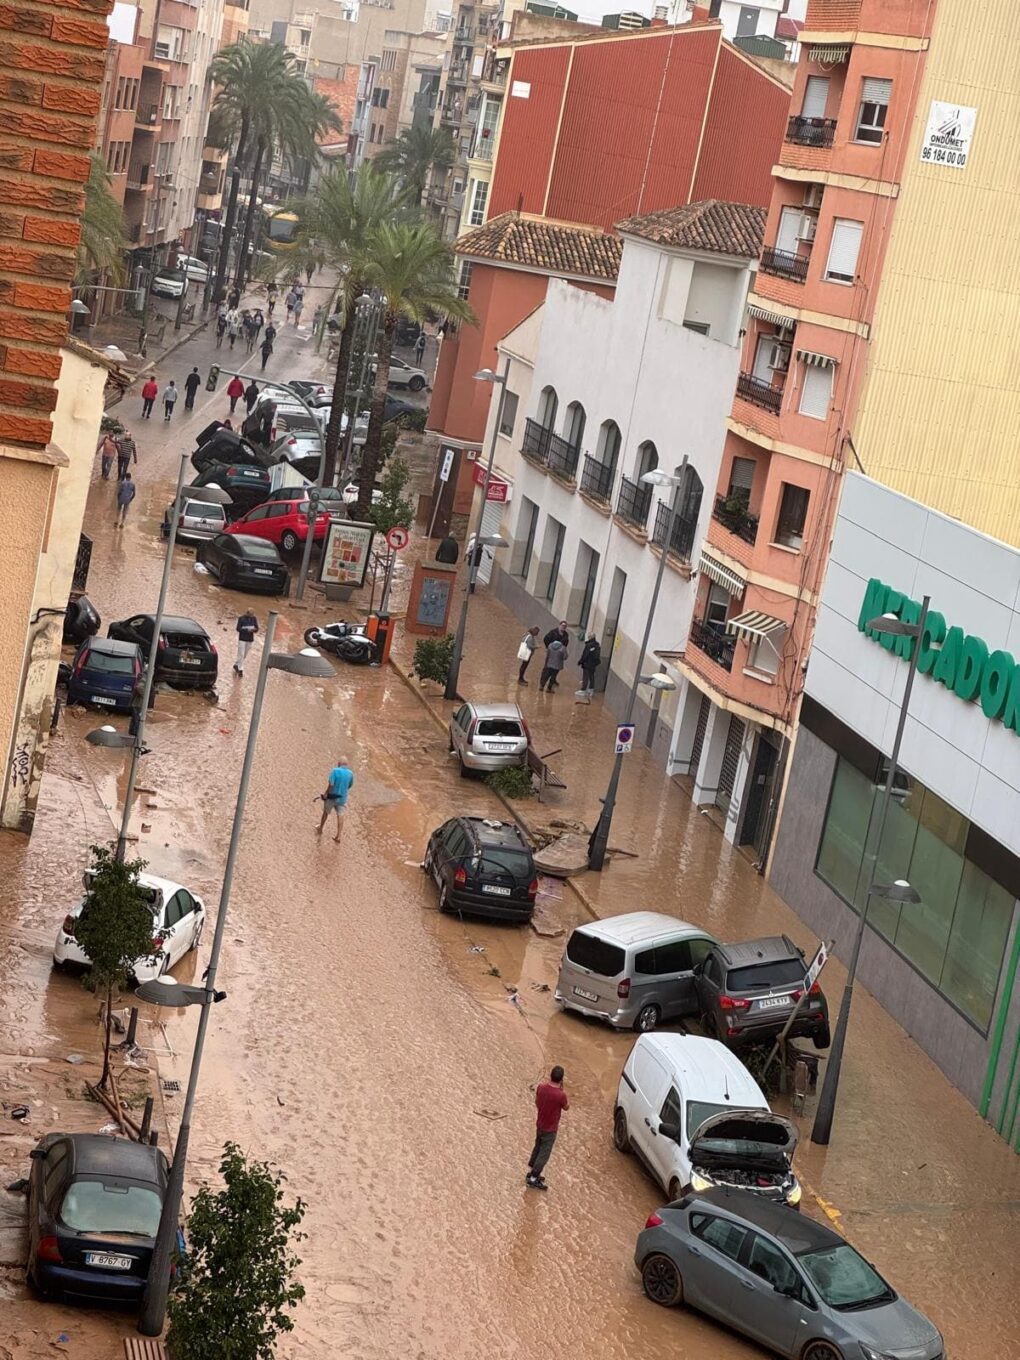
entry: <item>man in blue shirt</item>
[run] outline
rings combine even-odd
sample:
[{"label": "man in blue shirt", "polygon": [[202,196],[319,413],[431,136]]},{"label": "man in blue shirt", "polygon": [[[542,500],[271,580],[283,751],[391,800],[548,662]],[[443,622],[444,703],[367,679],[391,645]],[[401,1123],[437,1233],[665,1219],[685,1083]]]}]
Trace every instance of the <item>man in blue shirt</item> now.
[{"label": "man in blue shirt", "polygon": [[323,796],[323,812],[317,834],[321,834],[331,812],[336,814],[337,830],[334,839],[336,843],[340,841],[344,814],[349,792],[354,782],[354,776],[345,759],[341,756],[330,773],[326,792]]}]

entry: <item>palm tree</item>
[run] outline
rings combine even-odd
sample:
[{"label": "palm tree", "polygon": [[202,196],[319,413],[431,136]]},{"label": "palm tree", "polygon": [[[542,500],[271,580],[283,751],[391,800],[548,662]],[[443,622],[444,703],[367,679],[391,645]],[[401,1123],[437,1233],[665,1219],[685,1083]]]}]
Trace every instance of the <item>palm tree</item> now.
[{"label": "palm tree", "polygon": [[118,285],[124,277],[124,255],[128,247],[124,224],[123,209],[111,193],[111,180],[104,163],[99,153],[91,152],[89,174],[84,189],[84,205],[81,221],[81,232],[76,258],[75,283],[82,283],[94,274],[106,274]]},{"label": "palm tree", "polygon": [[419,123],[405,130],[376,156],[372,163],[380,172],[395,174],[416,204],[421,202],[430,170],[446,170],[452,166],[456,157],[456,146],[452,135],[448,129],[434,128],[423,123]]},{"label": "palm tree", "polygon": [[453,252],[429,222],[383,222],[375,231],[370,242],[365,273],[366,281],[382,296],[383,312],[376,343],[376,368],[366,441],[362,453],[358,499],[354,515],[363,520],[370,512],[373,487],[381,461],[381,443],[390,367],[398,320],[402,317],[422,322],[431,314],[443,313],[448,317],[470,322],[475,319],[469,305],[458,296]]}]

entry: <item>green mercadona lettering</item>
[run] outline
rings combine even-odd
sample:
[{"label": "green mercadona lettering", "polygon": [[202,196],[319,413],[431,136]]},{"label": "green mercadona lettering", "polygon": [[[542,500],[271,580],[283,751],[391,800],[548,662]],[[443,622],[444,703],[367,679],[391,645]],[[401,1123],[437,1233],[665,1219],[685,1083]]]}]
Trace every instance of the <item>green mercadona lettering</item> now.
[{"label": "green mercadona lettering", "polygon": [[[966,633],[958,626],[947,626],[945,616],[930,608],[920,643],[918,670],[944,686],[966,702],[979,701],[985,716],[1020,734],[1020,666],[1009,652],[1000,649],[992,652],[981,638]],[[909,660],[914,639],[908,636],[894,636],[866,626],[868,621],[888,612],[908,623],[918,623],[922,604],[873,577],[868,583],[858,621],[859,630],[902,659]]]}]

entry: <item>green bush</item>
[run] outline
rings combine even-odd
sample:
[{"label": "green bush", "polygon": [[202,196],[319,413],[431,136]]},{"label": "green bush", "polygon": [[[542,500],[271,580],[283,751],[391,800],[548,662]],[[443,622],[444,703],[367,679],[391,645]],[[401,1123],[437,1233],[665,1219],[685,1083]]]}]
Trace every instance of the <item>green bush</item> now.
[{"label": "green bush", "polygon": [[398,425],[403,429],[409,431],[421,432],[425,429],[428,416],[427,410],[414,410],[416,411],[402,413],[393,424]]},{"label": "green bush", "polygon": [[368,517],[379,533],[384,534],[394,527],[410,528],[414,514],[413,503],[402,495],[410,476],[408,465],[399,458],[394,458],[387,466],[380,482],[380,500],[371,506]]},{"label": "green bush", "polygon": [[765,1065],[775,1041],[770,1039],[766,1042],[747,1047],[740,1055],[742,1062],[768,1098],[780,1094],[782,1060],[779,1054],[765,1072]]},{"label": "green bush", "polygon": [[493,772],[486,776],[485,783],[496,792],[510,799],[524,799],[533,796],[534,792],[531,773],[527,767],[511,766]]},{"label": "green bush", "polygon": [[124,433],[124,426],[120,420],[113,416],[105,414],[101,418],[100,429],[100,433],[105,435],[109,433],[115,436],[120,435]]},{"label": "green bush", "polygon": [[432,680],[445,685],[451,665],[454,645],[454,636],[450,633],[444,637],[421,638],[415,646],[412,674],[416,674],[421,680]]}]

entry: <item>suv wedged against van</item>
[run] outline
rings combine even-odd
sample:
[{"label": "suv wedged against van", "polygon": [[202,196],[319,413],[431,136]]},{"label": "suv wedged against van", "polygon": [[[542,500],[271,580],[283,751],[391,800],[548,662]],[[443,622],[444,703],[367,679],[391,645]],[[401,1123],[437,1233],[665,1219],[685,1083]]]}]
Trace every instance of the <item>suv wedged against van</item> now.
[{"label": "suv wedged against van", "polygon": [[698,1014],[698,1002],[694,972],[715,946],[717,941],[698,927],[662,913],[640,911],[585,924],[572,931],[561,962],[554,999],[561,1007],[604,1020],[617,1027],[647,1032],[663,1021]]},{"label": "suv wedged against van", "polygon": [[703,1031],[734,1047],[767,1042],[779,1034],[797,1009],[788,1037],[810,1036],[817,1049],[829,1047],[830,1037],[827,1003],[817,980],[805,992],[808,964],[802,952],[786,935],[715,946],[696,975],[698,1005]]}]

